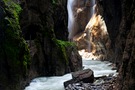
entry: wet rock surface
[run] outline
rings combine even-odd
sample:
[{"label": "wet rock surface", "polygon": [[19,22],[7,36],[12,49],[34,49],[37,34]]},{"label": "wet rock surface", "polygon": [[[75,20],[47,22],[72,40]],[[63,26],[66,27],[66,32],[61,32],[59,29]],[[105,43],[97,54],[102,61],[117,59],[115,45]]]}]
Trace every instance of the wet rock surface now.
[{"label": "wet rock surface", "polygon": [[115,88],[116,76],[110,75],[108,76],[104,76],[97,78],[96,77],[94,83],[84,83],[82,82],[70,84],[64,89],[67,90],[118,90]]},{"label": "wet rock surface", "polygon": [[86,70],[79,71],[72,73],[72,78],[74,79],[78,79],[78,81],[82,81],[86,83],[90,83],[94,82],[94,74],[92,70],[90,69],[84,69]]},{"label": "wet rock surface", "polygon": [[82,70],[75,72],[72,73],[72,79],[65,82],[64,83],[64,87],[66,87],[70,85],[70,84],[79,83],[77,82],[89,83],[93,83],[94,81],[94,74],[92,70],[90,69],[84,69],[86,70]]},{"label": "wet rock surface", "polygon": [[[66,41],[68,39],[67,36],[68,32],[67,31],[67,19],[66,6],[66,0],[62,0],[62,1],[59,0],[56,2],[55,3],[49,0],[45,1],[44,0],[39,2],[38,0],[31,1],[27,0],[29,1],[26,0],[23,10],[20,17],[20,25],[22,30],[23,36],[25,40],[29,41],[29,46],[31,57],[30,71],[29,75],[31,78],[39,76],[48,76],[63,75],[66,73],[73,72],[81,69],[82,67],[82,61],[81,57],[78,53],[77,48],[74,44],[71,43]],[[61,14],[57,12],[61,10]]]}]

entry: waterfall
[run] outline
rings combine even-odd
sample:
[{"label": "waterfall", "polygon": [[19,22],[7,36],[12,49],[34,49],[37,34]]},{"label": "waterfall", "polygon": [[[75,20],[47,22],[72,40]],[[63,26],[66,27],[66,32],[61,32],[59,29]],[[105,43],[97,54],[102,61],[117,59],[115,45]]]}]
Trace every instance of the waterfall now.
[{"label": "waterfall", "polygon": [[[95,13],[95,7],[96,5],[95,0],[92,0],[91,2],[90,15],[91,20],[94,15]],[[88,34],[88,38],[89,42],[88,43],[88,52],[91,52],[91,47],[92,37],[90,31],[88,29],[88,33],[86,34]]]},{"label": "waterfall", "polygon": [[68,30],[69,34],[68,38],[71,39],[71,32],[73,29],[74,18],[73,13],[73,4],[74,0],[68,0],[67,4],[68,16]]},{"label": "waterfall", "polygon": [[92,2],[91,6],[92,5],[91,9],[90,13],[91,11],[91,17],[92,17],[94,13],[95,15],[95,3],[96,5],[95,0],[92,0],[91,4]]},{"label": "waterfall", "polygon": [[[87,12],[89,12],[88,17],[91,18],[92,18],[95,13],[95,3],[96,5],[95,0],[83,0],[85,1],[77,0],[67,0],[67,4],[68,16],[68,31],[69,33],[68,38],[69,40],[73,40],[73,38],[79,30],[78,26],[76,25],[81,25],[77,23],[79,22],[76,22],[77,17],[74,16],[78,14],[78,12],[76,12],[80,10],[83,10],[82,7],[80,8],[78,9],[78,8],[78,6],[80,6],[84,5],[85,8],[88,8],[88,6],[90,10]],[[88,39],[88,44],[87,49],[88,47],[88,52],[91,52],[91,42],[90,44],[91,40],[90,42],[91,38],[90,40],[91,36],[90,35],[86,36],[88,37],[87,41]],[[89,32],[88,30],[87,35]],[[76,10],[77,8],[78,10],[76,11]],[[89,5],[86,5],[87,4]]]}]

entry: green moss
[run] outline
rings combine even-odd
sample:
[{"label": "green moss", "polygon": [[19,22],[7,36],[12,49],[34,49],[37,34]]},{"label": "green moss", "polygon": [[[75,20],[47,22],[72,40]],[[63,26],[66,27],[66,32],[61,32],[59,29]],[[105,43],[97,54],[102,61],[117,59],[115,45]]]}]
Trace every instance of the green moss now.
[{"label": "green moss", "polygon": [[0,27],[4,30],[5,36],[4,44],[3,45],[6,56],[12,73],[15,74],[17,74],[13,76],[19,75],[16,73],[24,73],[22,74],[26,75],[27,69],[29,65],[30,61],[28,60],[30,60],[30,56],[28,47],[26,43],[21,34],[21,31],[19,21],[19,15],[22,9],[21,8],[18,4],[15,3],[11,0],[3,0],[4,4],[4,8],[5,16],[1,22],[0,20]]},{"label": "green moss", "polygon": [[66,54],[68,54],[66,50],[66,48],[68,48],[70,46],[75,46],[75,44],[67,41],[64,41],[53,38],[53,40],[56,44],[57,46],[61,51],[62,53],[61,56],[63,53],[64,57],[64,58],[66,61],[67,66],[69,63],[68,59],[68,55]]},{"label": "green moss", "polygon": [[[20,29],[19,20],[19,15],[22,9],[21,8],[19,5],[12,2],[11,4],[10,2],[10,6],[9,4],[6,9],[8,15],[8,12],[11,16],[6,17],[4,18],[10,22],[10,24],[9,24],[12,29],[13,27],[13,30],[17,30]],[[19,34],[19,30],[18,32],[15,34]],[[8,1],[9,1],[10,0],[8,0]]]},{"label": "green moss", "polygon": [[52,4],[57,4],[58,2],[58,0],[52,0]]},{"label": "green moss", "polygon": [[68,46],[75,46],[75,43],[67,41],[57,40],[58,43],[67,47]]}]

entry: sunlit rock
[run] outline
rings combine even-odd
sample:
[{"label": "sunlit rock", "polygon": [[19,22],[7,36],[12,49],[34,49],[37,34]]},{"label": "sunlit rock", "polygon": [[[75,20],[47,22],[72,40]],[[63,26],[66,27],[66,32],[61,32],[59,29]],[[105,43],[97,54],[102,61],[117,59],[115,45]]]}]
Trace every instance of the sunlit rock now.
[{"label": "sunlit rock", "polygon": [[[71,3],[70,6],[68,2],[68,12],[70,13],[69,15],[69,19],[71,18],[70,22],[71,21],[73,22],[69,23],[71,22],[68,23],[69,35],[69,40],[75,42],[77,45],[79,50],[85,49],[85,51],[90,53],[94,56],[98,57],[98,59],[103,60],[107,59],[108,49],[109,51],[110,45],[110,41],[106,26],[104,20],[101,15],[97,14],[96,5],[95,0],[90,0],[82,1],[84,0],[77,1],[79,0],[74,1],[70,0],[67,2],[72,1],[72,5]],[[86,55],[87,57],[91,57],[91,55]]]},{"label": "sunlit rock", "polygon": [[110,41],[106,26],[106,25],[102,17],[99,15],[94,14],[92,18],[90,20],[86,27],[84,32],[75,36],[73,40],[75,41],[79,49],[86,49],[84,50],[91,53],[95,56],[99,58],[97,59],[104,60],[107,58],[106,56],[108,52],[107,52],[110,47]]}]

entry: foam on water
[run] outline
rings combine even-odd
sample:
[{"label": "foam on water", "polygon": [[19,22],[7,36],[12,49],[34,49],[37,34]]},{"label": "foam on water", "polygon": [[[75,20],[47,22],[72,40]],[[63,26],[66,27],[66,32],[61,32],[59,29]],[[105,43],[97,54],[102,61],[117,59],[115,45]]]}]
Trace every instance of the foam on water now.
[{"label": "foam on water", "polygon": [[111,63],[110,63],[106,61],[105,62],[93,60],[83,60],[83,63],[84,69],[90,68],[91,69],[94,71],[94,76],[97,77],[107,75],[116,73],[116,70],[112,70]]},{"label": "foam on water", "polygon": [[[71,74],[67,74],[63,76],[44,77],[35,78],[34,81],[33,79],[29,86],[24,89],[27,90],[64,90],[63,82],[71,79],[71,77],[72,79]],[[84,69],[90,68],[91,69],[94,71],[94,76],[96,77],[100,76],[107,75],[111,74],[116,73],[116,70],[112,70],[111,71],[112,67],[108,65],[112,64],[106,61],[104,62],[93,60],[87,60],[83,59],[83,63]]]},{"label": "foam on water", "polygon": [[33,80],[32,81],[29,86],[24,89],[27,90],[64,90],[63,82],[68,80],[71,79],[71,74],[67,74],[63,76],[46,77],[42,77],[36,78]]}]

